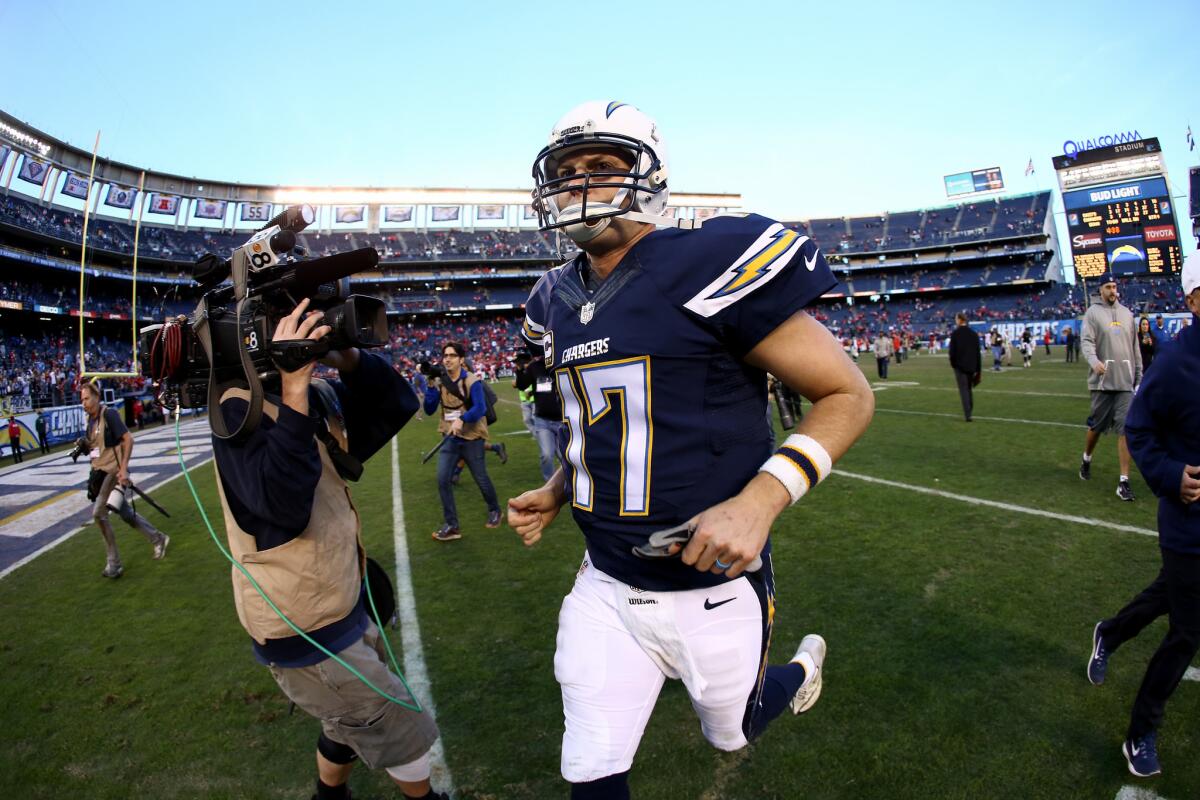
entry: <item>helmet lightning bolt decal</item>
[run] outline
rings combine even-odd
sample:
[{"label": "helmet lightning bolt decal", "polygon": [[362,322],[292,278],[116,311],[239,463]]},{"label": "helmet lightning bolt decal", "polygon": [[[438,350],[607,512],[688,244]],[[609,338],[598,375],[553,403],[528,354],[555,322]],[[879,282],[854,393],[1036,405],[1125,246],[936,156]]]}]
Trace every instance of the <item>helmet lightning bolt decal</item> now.
[{"label": "helmet lightning bolt decal", "polygon": [[610,101],[607,106],[605,115],[607,120],[618,108],[628,105],[628,104],[620,102],[614,101]]}]

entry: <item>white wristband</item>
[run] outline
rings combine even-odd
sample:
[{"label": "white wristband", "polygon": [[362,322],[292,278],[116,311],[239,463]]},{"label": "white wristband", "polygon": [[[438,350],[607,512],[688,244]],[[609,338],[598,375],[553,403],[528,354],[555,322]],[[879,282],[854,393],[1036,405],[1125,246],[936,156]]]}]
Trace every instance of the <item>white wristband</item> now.
[{"label": "white wristband", "polygon": [[791,496],[792,503],[796,502],[814,486],[825,478],[832,471],[832,459],[821,444],[807,435],[793,434],[787,438],[781,447],[761,466],[759,471],[769,473],[783,484]]}]

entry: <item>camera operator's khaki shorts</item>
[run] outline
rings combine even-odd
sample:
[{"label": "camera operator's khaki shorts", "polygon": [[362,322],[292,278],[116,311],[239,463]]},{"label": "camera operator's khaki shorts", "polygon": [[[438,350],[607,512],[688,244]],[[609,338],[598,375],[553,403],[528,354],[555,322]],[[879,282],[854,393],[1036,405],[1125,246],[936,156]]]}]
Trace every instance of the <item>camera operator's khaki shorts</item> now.
[{"label": "camera operator's khaki shorts", "polygon": [[1092,390],[1091,395],[1091,412],[1087,422],[1088,429],[1094,432],[1101,433],[1111,431],[1120,436],[1124,436],[1125,419],[1131,403],[1132,397],[1132,391],[1112,391]]},{"label": "camera operator's khaki shorts", "polygon": [[[427,752],[439,736],[437,726],[426,711],[419,714],[383,698],[332,658],[301,668],[268,667],[274,679],[287,696],[306,712],[320,720],[325,734],[328,738],[351,747],[369,768],[385,768],[410,764]],[[388,659],[378,627],[372,621],[359,641],[339,653],[339,657],[354,667],[376,686],[396,698],[415,704],[400,679],[387,668]]]}]

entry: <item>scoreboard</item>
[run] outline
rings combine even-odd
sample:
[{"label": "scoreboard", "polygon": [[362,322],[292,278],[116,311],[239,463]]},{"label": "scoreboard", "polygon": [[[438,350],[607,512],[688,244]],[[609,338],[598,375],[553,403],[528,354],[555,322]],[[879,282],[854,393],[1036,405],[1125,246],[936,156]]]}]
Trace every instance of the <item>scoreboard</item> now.
[{"label": "scoreboard", "polygon": [[952,198],[972,194],[1004,190],[1004,183],[1000,167],[993,167],[944,176],[944,181],[947,197]]},{"label": "scoreboard", "polygon": [[1077,277],[1092,278],[1110,271],[1116,275],[1170,274],[1179,272],[1183,259],[1174,209],[1158,139],[1148,139],[1082,152],[1074,157],[1059,156],[1054,159],[1064,204],[1070,244]]},{"label": "scoreboard", "polygon": [[1084,278],[1095,277],[1110,269],[1116,275],[1162,274],[1178,272],[1182,264],[1182,255],[1172,203],[1165,178],[1153,179],[1097,186],[1063,194],[1069,236],[1077,274]]}]

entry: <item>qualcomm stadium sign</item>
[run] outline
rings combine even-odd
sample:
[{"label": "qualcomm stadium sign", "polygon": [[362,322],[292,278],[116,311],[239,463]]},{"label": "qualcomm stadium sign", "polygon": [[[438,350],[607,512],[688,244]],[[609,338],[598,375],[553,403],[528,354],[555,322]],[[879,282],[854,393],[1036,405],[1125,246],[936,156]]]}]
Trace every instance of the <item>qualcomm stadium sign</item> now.
[{"label": "qualcomm stadium sign", "polygon": [[1080,152],[1099,148],[1124,144],[1141,140],[1140,133],[1136,130],[1103,135],[1091,139],[1066,140],[1063,144],[1063,153],[1067,156],[1073,158]]}]

